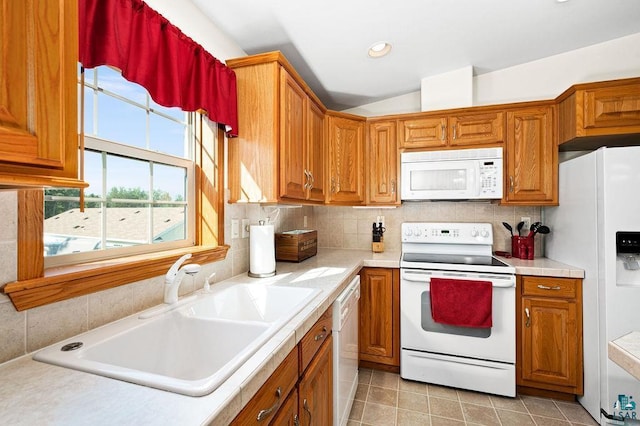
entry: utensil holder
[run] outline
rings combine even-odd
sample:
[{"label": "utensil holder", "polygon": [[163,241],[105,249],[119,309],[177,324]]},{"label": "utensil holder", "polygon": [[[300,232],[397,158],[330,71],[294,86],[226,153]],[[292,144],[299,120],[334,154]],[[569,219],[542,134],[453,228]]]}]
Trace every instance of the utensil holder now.
[{"label": "utensil holder", "polygon": [[512,236],[512,251],[511,253],[512,257],[516,258],[532,260],[534,259],[534,236],[524,236],[526,237],[518,236]]}]

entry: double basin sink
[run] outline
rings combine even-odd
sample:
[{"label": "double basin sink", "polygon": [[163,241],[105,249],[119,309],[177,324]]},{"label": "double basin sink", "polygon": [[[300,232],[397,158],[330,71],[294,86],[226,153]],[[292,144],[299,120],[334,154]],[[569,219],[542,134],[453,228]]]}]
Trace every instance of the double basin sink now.
[{"label": "double basin sink", "polygon": [[34,355],[35,360],[187,395],[202,396],[212,392],[228,378],[268,340],[309,303],[321,290],[315,289],[254,283],[248,284],[236,284],[219,289],[213,287],[211,292],[189,297],[173,306],[161,306],[98,328],[43,349]]}]

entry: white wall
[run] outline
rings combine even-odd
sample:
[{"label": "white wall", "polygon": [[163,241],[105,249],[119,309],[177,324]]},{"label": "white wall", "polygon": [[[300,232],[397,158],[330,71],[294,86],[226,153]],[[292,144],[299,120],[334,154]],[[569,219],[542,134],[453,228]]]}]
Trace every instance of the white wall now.
[{"label": "white wall", "polygon": [[145,0],[148,5],[166,18],[188,36],[201,45],[216,58],[222,61],[231,58],[246,56],[246,53],[239,47],[237,43],[216,27],[208,19],[191,1],[159,0]]},{"label": "white wall", "polygon": [[[504,69],[484,74],[474,77],[474,98],[473,105],[484,105],[546,99],[553,99],[574,84],[640,76],[640,32],[628,36]],[[385,115],[398,113],[419,112],[421,108],[420,101],[420,91],[400,96],[346,110],[345,112],[367,116]]]}]

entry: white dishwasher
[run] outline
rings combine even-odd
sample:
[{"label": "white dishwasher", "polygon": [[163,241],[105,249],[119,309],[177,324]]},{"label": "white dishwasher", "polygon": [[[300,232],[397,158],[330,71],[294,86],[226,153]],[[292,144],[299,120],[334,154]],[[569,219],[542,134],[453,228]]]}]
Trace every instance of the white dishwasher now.
[{"label": "white dishwasher", "polygon": [[360,277],[356,276],[335,301],[333,305],[333,364],[334,368],[333,377],[333,425],[338,426],[343,426],[347,423],[358,383],[358,326],[359,322],[358,309],[358,303],[360,296]]}]

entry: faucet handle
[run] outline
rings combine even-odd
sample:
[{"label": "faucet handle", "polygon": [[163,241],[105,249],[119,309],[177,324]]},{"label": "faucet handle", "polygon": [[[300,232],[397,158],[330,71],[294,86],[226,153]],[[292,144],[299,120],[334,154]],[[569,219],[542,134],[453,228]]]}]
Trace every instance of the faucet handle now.
[{"label": "faucet handle", "polygon": [[188,253],[181,257],[171,266],[166,275],[166,279],[171,279],[176,276],[177,273],[181,265],[188,259],[192,257],[192,254]]},{"label": "faucet handle", "polygon": [[210,292],[211,288],[211,286],[216,275],[216,272],[214,272],[208,276],[205,281],[204,287],[204,291],[206,292]]}]

